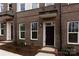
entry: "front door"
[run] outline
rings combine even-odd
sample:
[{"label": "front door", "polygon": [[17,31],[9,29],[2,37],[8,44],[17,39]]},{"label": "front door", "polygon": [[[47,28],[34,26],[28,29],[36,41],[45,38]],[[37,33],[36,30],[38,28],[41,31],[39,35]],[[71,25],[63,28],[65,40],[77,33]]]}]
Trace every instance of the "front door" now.
[{"label": "front door", "polygon": [[13,22],[11,25],[11,40],[13,40]]},{"label": "front door", "polygon": [[53,45],[54,47],[54,26],[46,26],[46,45]]}]

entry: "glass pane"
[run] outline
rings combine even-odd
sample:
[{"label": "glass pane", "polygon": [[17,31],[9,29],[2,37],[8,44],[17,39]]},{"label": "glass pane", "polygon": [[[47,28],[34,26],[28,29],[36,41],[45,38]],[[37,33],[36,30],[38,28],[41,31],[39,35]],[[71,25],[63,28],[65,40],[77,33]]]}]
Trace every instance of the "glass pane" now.
[{"label": "glass pane", "polygon": [[37,3],[32,3],[32,9],[37,8]]},{"label": "glass pane", "polygon": [[4,32],[4,29],[1,29],[1,33],[3,36]]},{"label": "glass pane", "polygon": [[37,30],[37,23],[33,22],[32,25],[32,30]]},{"label": "glass pane", "polygon": [[4,24],[2,22],[1,24],[1,28],[4,28]]},{"label": "glass pane", "polygon": [[78,41],[78,34],[76,33],[69,33],[69,42],[73,43],[77,43]]},{"label": "glass pane", "polygon": [[74,22],[74,32],[78,32],[78,22]]},{"label": "glass pane", "polygon": [[25,38],[25,32],[21,32],[21,38]]},{"label": "glass pane", "polygon": [[0,12],[2,12],[4,7],[3,8],[3,3],[0,3]]},{"label": "glass pane", "polygon": [[25,9],[25,3],[21,3],[21,11],[24,11]]},{"label": "glass pane", "polygon": [[69,23],[69,32],[73,32],[71,30],[71,23]]},{"label": "glass pane", "polygon": [[78,22],[72,22],[70,23],[69,24],[69,32],[78,32]]},{"label": "glass pane", "polygon": [[25,31],[25,24],[21,24],[20,26],[20,30],[23,31]]},{"label": "glass pane", "polygon": [[4,7],[2,3],[1,4],[1,11],[3,11]]},{"label": "glass pane", "polygon": [[72,22],[71,25],[71,32],[74,32],[74,22]]},{"label": "glass pane", "polygon": [[37,32],[32,32],[32,39],[37,39]]}]

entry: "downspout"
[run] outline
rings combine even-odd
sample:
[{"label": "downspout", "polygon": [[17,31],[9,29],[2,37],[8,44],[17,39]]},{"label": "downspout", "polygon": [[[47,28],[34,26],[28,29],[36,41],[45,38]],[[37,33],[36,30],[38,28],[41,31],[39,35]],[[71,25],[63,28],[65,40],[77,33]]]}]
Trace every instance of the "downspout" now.
[{"label": "downspout", "polygon": [[62,48],[62,29],[61,18],[61,4],[61,2],[59,6],[60,6],[59,8],[60,10],[60,51]]}]

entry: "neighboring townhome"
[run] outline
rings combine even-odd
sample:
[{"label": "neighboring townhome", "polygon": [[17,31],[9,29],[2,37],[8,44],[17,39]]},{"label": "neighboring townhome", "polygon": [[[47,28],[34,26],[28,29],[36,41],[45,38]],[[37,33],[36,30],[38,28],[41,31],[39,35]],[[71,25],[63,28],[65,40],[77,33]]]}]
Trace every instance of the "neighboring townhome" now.
[{"label": "neighboring townhome", "polygon": [[62,29],[61,32],[62,32],[61,36],[62,34],[62,47],[64,47],[68,45],[72,45],[76,50],[78,53],[79,51],[79,4],[75,3],[71,3],[73,4],[62,4],[61,9],[61,15],[62,19],[61,17],[61,22],[62,26],[61,24]]},{"label": "neighboring townhome", "polygon": [[41,46],[50,46],[54,47],[52,46],[59,48],[60,48],[60,18],[59,14],[60,16],[59,11],[60,13],[59,9],[60,10],[59,6],[60,8],[60,4],[48,3],[18,3],[17,5],[17,9],[16,13],[17,11],[16,16],[17,16],[16,19],[16,23],[15,27],[17,25],[16,29],[14,30],[16,30],[15,35],[16,33],[16,38],[18,43],[23,42],[24,42],[25,45],[30,45],[39,46],[43,47]]}]

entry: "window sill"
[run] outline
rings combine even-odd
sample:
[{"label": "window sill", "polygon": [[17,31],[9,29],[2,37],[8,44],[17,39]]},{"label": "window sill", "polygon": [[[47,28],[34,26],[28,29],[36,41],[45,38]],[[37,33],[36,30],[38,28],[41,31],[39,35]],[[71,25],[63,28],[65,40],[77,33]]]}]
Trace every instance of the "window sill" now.
[{"label": "window sill", "polygon": [[79,45],[79,43],[70,43],[68,42],[67,44]]},{"label": "window sill", "polygon": [[0,35],[0,36],[4,36],[5,35]]},{"label": "window sill", "polygon": [[39,40],[37,39],[30,39],[33,40]]},{"label": "window sill", "polygon": [[25,38],[19,38],[19,40],[25,40]]}]

